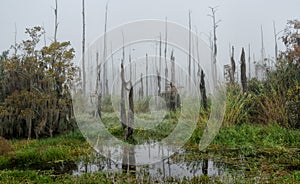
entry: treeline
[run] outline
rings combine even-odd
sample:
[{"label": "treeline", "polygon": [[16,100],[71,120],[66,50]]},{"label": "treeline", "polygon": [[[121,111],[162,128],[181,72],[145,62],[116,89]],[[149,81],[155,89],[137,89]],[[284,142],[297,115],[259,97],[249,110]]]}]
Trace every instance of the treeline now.
[{"label": "treeline", "polygon": [[239,77],[242,85],[242,89],[235,79],[236,75],[236,63],[233,56],[231,58],[231,64],[229,72],[229,82],[227,88],[227,103],[224,124],[228,126],[231,125],[244,123],[271,124],[277,124],[289,128],[300,128],[300,47],[300,35],[298,31],[300,28],[300,23],[298,20],[288,21],[288,23],[281,39],[286,47],[286,50],[281,52],[276,58],[274,67],[265,68],[265,77],[261,81],[256,78],[247,79],[246,74],[245,57],[244,48],[242,51],[240,62],[241,72]]}]

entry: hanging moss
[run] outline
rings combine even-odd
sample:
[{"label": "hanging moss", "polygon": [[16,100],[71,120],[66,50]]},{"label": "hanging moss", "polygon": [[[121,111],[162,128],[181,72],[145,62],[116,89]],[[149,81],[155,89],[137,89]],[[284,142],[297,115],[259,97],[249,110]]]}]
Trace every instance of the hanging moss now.
[{"label": "hanging moss", "polygon": [[0,136],[8,138],[26,138],[51,136],[62,133],[73,128],[75,125],[72,108],[72,102],[69,90],[72,86],[72,81],[76,76],[77,67],[73,66],[72,60],[74,56],[74,49],[70,47],[70,42],[53,42],[50,46],[46,46],[41,49],[36,49],[39,42],[39,38],[43,35],[43,30],[40,26],[25,30],[30,35],[30,39],[24,41],[18,46],[19,50],[17,55],[9,56],[2,62],[3,72],[1,77],[2,95],[3,101],[0,107]]}]

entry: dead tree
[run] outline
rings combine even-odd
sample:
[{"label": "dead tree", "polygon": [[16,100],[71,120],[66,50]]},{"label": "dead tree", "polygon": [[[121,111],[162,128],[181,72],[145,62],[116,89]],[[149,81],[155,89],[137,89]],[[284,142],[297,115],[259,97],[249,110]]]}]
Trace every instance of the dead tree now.
[{"label": "dead tree", "polygon": [[55,0],[55,7],[54,12],[55,18],[55,22],[54,37],[54,42],[57,42],[57,37],[58,23],[58,5],[57,0]]},{"label": "dead tree", "polygon": [[[134,117],[134,105],[133,101],[134,95],[132,83],[131,81],[127,82],[125,81],[124,66],[122,61],[121,66],[121,79],[122,83],[121,90],[121,115],[122,127],[124,136],[124,140],[133,140],[133,135]],[[126,117],[125,98],[126,90],[129,91],[128,101],[129,103],[129,109]],[[129,84],[129,87],[126,86]],[[127,118],[128,116],[128,120]]]},{"label": "dead tree", "polygon": [[[189,50],[188,65],[188,72],[190,78],[191,76],[191,51],[192,47],[191,32],[191,11],[189,11]],[[190,79],[189,82],[189,91],[191,88],[190,83]]]},{"label": "dead tree", "polygon": [[174,85],[175,83],[175,61],[174,52],[172,49],[171,56],[171,81]]},{"label": "dead tree", "polygon": [[103,54],[103,79],[104,83],[103,88],[104,95],[107,95],[108,93],[108,86],[107,69],[106,59],[107,55],[107,25],[108,9],[108,1],[106,5],[105,16],[105,20],[104,33]]},{"label": "dead tree", "polygon": [[207,110],[207,97],[206,92],[205,79],[205,75],[202,69],[201,70],[201,74],[200,78],[201,76],[200,83],[200,90],[201,94],[202,106],[204,110]]},{"label": "dead tree", "polygon": [[251,61],[251,47],[249,43],[248,48],[248,53],[249,51],[248,58],[248,78],[250,81],[251,77],[251,63],[250,65]]},{"label": "dead tree", "polygon": [[158,88],[158,96],[162,95],[161,94],[161,77],[159,72],[157,70],[157,80],[158,84],[157,82]]},{"label": "dead tree", "polygon": [[121,120],[123,132],[124,138],[125,141],[127,137],[127,122],[126,111],[125,102],[126,84],[124,72],[124,67],[123,62],[122,60],[121,67],[121,83],[122,81],[121,88],[121,100],[120,104],[121,108]]},{"label": "dead tree", "polygon": [[274,36],[275,44],[274,49],[275,47],[275,58],[274,56],[275,60],[275,63],[277,63],[278,51],[277,36],[279,33],[276,32],[276,28],[275,21],[273,21]]},{"label": "dead tree", "polygon": [[123,130],[124,140],[126,140],[127,134],[127,120],[126,113],[125,100],[125,96],[126,90],[125,92],[126,87],[126,84],[124,70],[125,50],[124,41],[124,35],[122,31],[123,45],[123,49],[121,63],[121,96],[120,106],[121,110],[120,111],[122,127]]},{"label": "dead tree", "polygon": [[157,75],[158,79],[158,95],[160,95],[161,91],[161,75],[160,77],[161,73],[161,67],[162,69],[161,65],[162,51],[162,43],[161,32],[160,34],[159,49],[159,71],[157,72],[158,76]]},{"label": "dead tree", "polygon": [[231,84],[234,84],[235,80],[235,76],[236,66],[234,58],[234,48],[232,45],[231,59],[231,63],[230,78]]},{"label": "dead tree", "polygon": [[216,33],[218,26],[218,25],[220,22],[220,20],[216,21],[216,13],[217,9],[216,8],[218,7],[208,7],[210,8],[212,13],[207,16],[210,16],[212,18],[213,24],[213,51],[212,49],[213,55],[213,60],[212,65],[213,77],[214,85],[216,85],[217,79],[217,69],[216,65],[217,59],[217,37]]},{"label": "dead tree", "polygon": [[146,80],[145,78],[146,82],[146,98],[148,98],[148,93],[149,89],[148,82],[148,54],[146,54]]},{"label": "dead tree", "polygon": [[241,61],[241,80],[243,93],[245,93],[247,90],[247,84],[246,69],[246,62],[244,48],[242,48]]},{"label": "dead tree", "polygon": [[[17,54],[17,26],[15,22],[15,26],[14,39],[14,47],[13,45],[14,51],[14,56],[18,55]],[[44,35],[45,37],[45,32]],[[44,29],[44,26],[43,27]],[[46,44],[45,45],[46,47]]]},{"label": "dead tree", "polygon": [[102,100],[102,86],[100,78],[101,80],[101,64],[99,64],[99,54],[97,51],[96,56],[97,72],[96,70],[97,74],[96,85],[97,103],[97,112],[99,117],[101,118],[102,116],[101,111],[102,111],[101,107],[102,103],[101,104]]},{"label": "dead tree", "polygon": [[143,87],[144,89],[143,84],[143,73],[141,73],[140,81],[141,85],[140,89],[139,90],[139,99],[143,99],[144,95]]},{"label": "dead tree", "polygon": [[164,52],[165,64],[165,91],[167,91],[168,85],[168,73],[167,58],[167,34],[168,30],[167,29],[167,19],[166,17],[165,28],[165,48]]},{"label": "dead tree", "polygon": [[[132,83],[131,81],[127,82],[126,83],[125,76],[124,66],[125,56],[124,37],[123,33],[122,32],[123,40],[123,56],[121,62],[121,104],[120,102],[121,110],[121,120],[124,137],[124,140],[133,140],[132,134],[133,135],[134,115],[134,107],[133,98],[134,96]],[[126,90],[129,91],[129,95],[128,99],[129,103],[129,109],[127,117],[126,114],[125,100]],[[127,86],[129,83],[129,89]],[[128,120],[127,118],[128,116]]]},{"label": "dead tree", "polygon": [[86,79],[85,62],[85,2],[86,1],[82,0],[82,11],[83,25],[82,46],[82,73],[83,78],[82,85],[83,94],[85,97],[86,91]]},{"label": "dead tree", "polygon": [[132,83],[130,80],[129,85],[129,89],[127,87],[127,90],[129,90],[128,102],[129,103],[128,118],[128,130],[127,135],[125,140],[133,140],[133,134],[134,118],[134,105],[133,100],[134,96]]}]

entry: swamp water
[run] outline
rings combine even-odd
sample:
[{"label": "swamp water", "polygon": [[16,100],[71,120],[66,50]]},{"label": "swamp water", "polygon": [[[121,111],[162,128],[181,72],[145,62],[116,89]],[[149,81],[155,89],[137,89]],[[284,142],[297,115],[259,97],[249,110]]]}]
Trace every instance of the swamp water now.
[{"label": "swamp water", "polygon": [[189,179],[203,175],[210,177],[216,177],[227,181],[236,176],[241,174],[233,169],[231,166],[224,163],[217,162],[213,158],[205,159],[200,159],[196,152],[188,153],[183,150],[178,153],[174,155],[159,162],[151,164],[145,165],[132,165],[128,164],[130,158],[126,157],[124,162],[115,162],[95,152],[87,157],[83,157],[76,165],[73,170],[69,170],[69,174],[71,174],[74,176],[79,176],[85,173],[95,173],[101,171],[107,173],[108,177],[115,174],[128,173],[138,179],[150,181],[160,182],[164,181],[169,178],[172,178],[177,180]]}]

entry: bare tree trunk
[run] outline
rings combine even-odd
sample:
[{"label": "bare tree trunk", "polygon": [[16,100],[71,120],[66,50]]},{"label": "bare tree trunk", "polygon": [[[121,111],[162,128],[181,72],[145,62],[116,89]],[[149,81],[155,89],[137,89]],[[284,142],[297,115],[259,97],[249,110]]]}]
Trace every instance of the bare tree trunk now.
[{"label": "bare tree trunk", "polygon": [[[188,65],[188,73],[190,78],[191,76],[191,51],[192,47],[191,32],[192,29],[191,25],[192,27],[191,22],[191,11],[189,11],[189,50]],[[189,79],[189,90],[191,90],[191,82]]]},{"label": "bare tree trunk", "polygon": [[[113,77],[115,77],[114,64],[113,50],[112,43],[111,44],[111,54],[112,68],[112,81],[113,83],[115,78]],[[114,91],[114,89],[110,89],[113,91]],[[112,87],[114,87],[113,85]]]},{"label": "bare tree trunk", "polygon": [[168,34],[167,25],[167,19],[166,17],[165,28],[165,48],[164,52],[165,64],[165,91],[167,91],[168,85],[168,79],[167,81],[168,76],[168,72],[167,59],[167,35],[168,37],[167,32]]},{"label": "bare tree trunk", "polygon": [[105,19],[104,34],[104,39],[103,60],[103,78],[104,84],[103,89],[104,95],[107,95],[108,93],[108,87],[107,70],[106,58],[107,56],[107,37],[106,39],[107,31],[107,24],[108,8],[108,1],[106,5],[105,15]]},{"label": "bare tree trunk", "polygon": [[213,64],[212,68],[213,72],[213,77],[214,85],[216,85],[217,81],[217,69],[216,65],[217,59],[217,38],[216,31],[218,27],[218,25],[220,21],[221,20],[216,21],[216,15],[215,15],[217,10],[215,9],[218,7],[208,7],[210,8],[212,12],[213,13],[208,16],[212,17],[213,23]]},{"label": "bare tree trunk", "polygon": [[274,36],[275,44],[275,58],[274,56],[275,60],[275,63],[277,63],[278,52],[277,37],[276,28],[275,21],[273,21]]},{"label": "bare tree trunk", "polygon": [[142,99],[143,99],[144,95],[144,92],[143,87],[144,89],[143,82],[143,74],[141,73],[140,81],[141,83],[141,87],[139,91],[139,98]]},{"label": "bare tree trunk", "polygon": [[249,51],[248,58],[248,78],[250,81],[251,77],[251,63],[250,65],[251,61],[251,48],[249,43],[248,48],[248,53]]},{"label": "bare tree trunk", "polygon": [[261,24],[261,61],[263,65],[264,61],[265,55],[264,43],[263,28]]},{"label": "bare tree trunk", "polygon": [[149,96],[148,92],[149,94],[148,90],[149,92],[148,79],[148,54],[146,54],[146,98],[148,98],[148,94]]},{"label": "bare tree trunk", "polygon": [[245,55],[244,48],[242,48],[241,61],[241,80],[243,92],[244,94],[247,90],[247,84],[246,69],[246,64]]},{"label": "bare tree trunk", "polygon": [[159,72],[157,70],[157,79],[158,85],[157,83],[158,87],[158,96],[162,95],[161,94],[161,77]]},{"label": "bare tree trunk", "polygon": [[128,139],[127,138],[127,120],[126,116],[125,99],[125,93],[126,93],[125,91],[126,85],[124,73],[124,69],[123,62],[121,64],[121,83],[122,81],[121,88],[121,102],[120,107],[121,105],[121,115],[122,127],[124,136],[124,140]]},{"label": "bare tree trunk", "polygon": [[234,58],[234,48],[232,45],[232,51],[231,55],[232,53],[231,58],[231,71],[230,76],[231,84],[234,84],[235,80],[235,76],[236,66]]},{"label": "bare tree trunk", "polygon": [[162,41],[161,34],[160,32],[160,36],[159,51],[159,72],[157,72],[158,74],[158,95],[162,94],[161,93],[161,76],[160,76],[162,73],[161,68],[162,68],[161,64],[162,50]]},{"label": "bare tree trunk", "polygon": [[130,81],[132,81],[132,65],[131,54],[129,54],[129,58],[130,72]]},{"label": "bare tree trunk", "polygon": [[174,52],[172,49],[171,56],[171,81],[173,84],[174,86],[175,84],[175,61]]},{"label": "bare tree trunk", "polygon": [[129,103],[128,120],[128,131],[127,135],[126,140],[133,140],[133,135],[134,119],[134,108],[133,97],[134,99],[133,87],[131,81],[130,82],[129,97],[128,96]]},{"label": "bare tree trunk", "polygon": [[82,0],[82,11],[83,25],[82,46],[82,73],[83,78],[82,85],[83,94],[85,97],[86,93],[86,79],[85,62],[85,2],[86,1]]},{"label": "bare tree trunk", "polygon": [[[14,42],[14,56],[16,56],[17,52],[17,40],[16,42],[17,38],[17,27],[15,22],[15,28],[14,37],[15,35]],[[44,33],[44,35],[45,35],[45,34]]]},{"label": "bare tree trunk", "polygon": [[55,0],[55,7],[54,11],[55,17],[55,23],[54,38],[54,42],[57,42],[57,36],[58,22],[57,18],[58,16],[58,5],[57,0]]},{"label": "bare tree trunk", "polygon": [[100,81],[101,75],[101,64],[99,64],[99,54],[97,51],[96,56],[97,72],[96,86],[97,102],[97,112],[99,117],[101,118],[102,116],[101,111],[102,111],[101,107],[102,103],[101,105],[102,99],[102,88],[101,84],[102,85]]},{"label": "bare tree trunk", "polygon": [[202,69],[201,68],[201,73],[200,88],[201,96],[203,109],[206,110],[207,110],[207,99],[206,92],[205,79],[205,75]]},{"label": "bare tree trunk", "polygon": [[125,141],[127,138],[127,121],[126,112],[125,101],[126,85],[124,69],[125,53],[124,38],[124,34],[122,31],[123,44],[123,48],[121,64],[121,100],[120,104],[121,110],[121,120],[124,138]]}]

